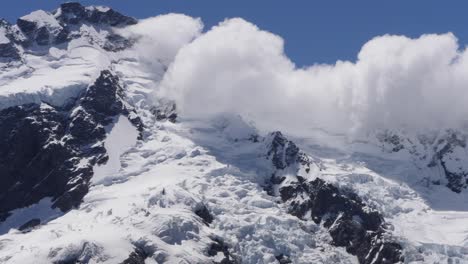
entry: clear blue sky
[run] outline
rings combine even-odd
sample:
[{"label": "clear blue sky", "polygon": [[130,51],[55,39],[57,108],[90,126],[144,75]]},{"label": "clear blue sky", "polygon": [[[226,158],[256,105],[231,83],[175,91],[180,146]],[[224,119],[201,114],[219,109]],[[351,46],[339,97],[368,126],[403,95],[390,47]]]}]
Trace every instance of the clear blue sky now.
[{"label": "clear blue sky", "polygon": [[[282,36],[286,42],[286,53],[298,66],[309,65],[315,63],[333,63],[338,59],[355,60],[357,53],[364,42],[375,36],[385,34],[402,34],[413,37],[426,33],[445,33],[451,31],[458,37],[462,47],[468,42],[468,1],[456,0],[452,1],[414,0],[377,1],[367,0],[352,1],[324,0],[320,1],[308,0],[283,1],[269,0],[238,0],[234,1],[202,0],[84,0],[79,2],[85,5],[93,4],[110,6],[125,14],[139,18],[143,18],[171,12],[182,13],[196,17],[201,17],[205,25],[205,30],[228,17],[241,17],[256,24],[261,28]],[[55,0],[14,0],[2,2],[1,17],[13,22],[18,17],[38,9],[53,10],[63,1]]]}]

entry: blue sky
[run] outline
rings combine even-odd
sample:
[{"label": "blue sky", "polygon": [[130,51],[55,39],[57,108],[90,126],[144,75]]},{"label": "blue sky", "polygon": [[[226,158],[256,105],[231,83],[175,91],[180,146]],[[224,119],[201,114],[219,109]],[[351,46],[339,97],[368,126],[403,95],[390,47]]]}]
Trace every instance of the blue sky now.
[{"label": "blue sky", "polygon": [[[402,34],[407,36],[416,37],[425,33],[440,33],[453,32],[458,38],[463,47],[468,41],[468,1],[434,1],[430,0],[394,1],[372,1],[368,0],[354,1],[340,1],[336,0],[318,1],[271,1],[263,0],[249,1],[245,0],[229,1],[206,0],[202,1],[174,0],[84,0],[79,2],[86,4],[108,5],[123,13],[139,18],[143,18],[171,12],[182,13],[196,17],[201,17],[205,25],[205,30],[228,17],[241,17],[256,24],[262,29],[270,31],[283,37],[286,43],[285,47],[287,55],[299,66],[310,65],[316,63],[332,63],[339,59],[344,60],[355,60],[357,54],[363,44],[374,36],[386,34]],[[0,16],[14,22],[17,17],[38,9],[51,10],[57,7],[62,1],[48,0],[44,1],[20,0],[3,2]]]}]

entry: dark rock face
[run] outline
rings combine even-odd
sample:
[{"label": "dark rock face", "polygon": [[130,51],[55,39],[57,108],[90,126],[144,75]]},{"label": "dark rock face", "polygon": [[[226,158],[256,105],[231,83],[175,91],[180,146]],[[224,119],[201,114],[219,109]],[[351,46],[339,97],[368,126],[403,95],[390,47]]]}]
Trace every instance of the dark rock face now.
[{"label": "dark rock face", "polygon": [[137,20],[133,18],[124,15],[109,8],[106,10],[101,10],[97,8],[87,8],[83,6],[77,2],[70,2],[61,4],[60,8],[56,11],[54,13],[59,21],[65,24],[77,24],[86,22],[90,23],[106,25],[116,27],[118,27],[136,24]]},{"label": "dark rock face", "polygon": [[468,184],[468,172],[462,172],[456,173],[458,172],[452,172],[448,166],[446,165],[445,161],[441,160],[441,164],[445,175],[448,181],[447,185],[446,186],[453,191],[459,194],[462,190],[467,188]]},{"label": "dark rock face", "polygon": [[[448,182],[446,186],[453,191],[459,193],[464,189],[468,188],[468,171],[461,169],[455,168],[447,165],[448,161],[452,159],[451,154],[454,152],[456,148],[460,148],[465,149],[467,146],[467,140],[466,136],[460,134],[449,130],[447,133],[446,137],[439,139],[435,148],[435,153],[430,164],[427,166],[434,166],[438,163],[440,163]],[[453,159],[457,159],[459,157],[453,157]]]},{"label": "dark rock face", "polygon": [[195,209],[194,213],[201,218],[206,225],[207,225],[211,224],[214,219],[213,217],[206,206],[204,205],[200,205],[199,207]]},{"label": "dark rock face", "polygon": [[299,181],[296,184],[282,187],[279,190],[283,201],[287,202],[290,206],[290,213],[300,218],[306,219],[310,218],[318,224],[321,223],[328,229],[333,241],[334,245],[346,248],[347,252],[357,256],[361,263],[397,263],[403,260],[401,252],[402,248],[399,244],[387,240],[385,234],[385,223],[383,218],[378,212],[368,209],[361,199],[351,192],[343,191],[330,184],[327,183],[320,179],[308,182],[298,176]]},{"label": "dark rock face", "polygon": [[[73,198],[82,197],[87,191],[87,186],[82,184],[91,178],[92,167],[75,168],[78,162],[71,159],[80,155],[72,144],[62,144],[61,140],[65,134],[67,126],[63,112],[51,107],[42,107],[36,104],[32,104],[9,108],[0,111],[0,147],[0,168],[2,172],[0,188],[0,213],[4,216],[8,211],[30,205],[45,197],[52,196],[55,200],[55,206],[59,206],[63,210],[67,210],[74,206],[78,205],[79,200]],[[103,153],[103,148],[98,152]]]},{"label": "dark rock face", "polygon": [[41,26],[35,22],[20,18],[17,21],[17,25],[18,27],[27,39],[19,43],[26,47],[31,45],[35,43],[40,46],[46,46],[52,44],[58,44],[62,43],[67,40],[66,36],[68,32],[66,28],[61,26],[57,27]]},{"label": "dark rock face", "polygon": [[176,122],[177,118],[176,106],[175,102],[163,101],[158,103],[160,104],[152,109],[151,108],[152,113],[156,116],[157,121],[162,121],[167,120],[173,123]]},{"label": "dark rock face", "polygon": [[18,43],[25,47],[30,47],[35,44],[39,46],[58,45],[80,36],[77,32],[70,34],[73,29],[77,29],[81,24],[88,24],[98,28],[106,28],[110,33],[102,47],[109,51],[118,51],[130,47],[134,42],[114,33],[111,27],[122,27],[138,23],[136,19],[123,15],[109,8],[85,7],[78,3],[62,3],[60,8],[52,13],[47,13],[51,20],[56,20],[59,26],[55,25],[42,25],[37,22],[28,20],[27,18],[21,18],[17,20],[17,26],[26,38]]},{"label": "dark rock face", "polygon": [[296,162],[296,157],[299,152],[299,148],[293,143],[289,141],[279,132],[275,132],[271,134],[273,138],[271,142],[271,148],[267,154],[271,157],[273,164],[277,169],[284,169],[289,166],[290,166]]},{"label": "dark rock face", "polygon": [[289,257],[283,254],[279,254],[281,255],[276,256],[276,258],[280,264],[289,264],[293,262],[289,259]]},{"label": "dark rock face", "polygon": [[[112,122],[113,116],[120,114],[129,115],[129,111],[124,104],[124,99],[123,88],[120,86],[118,78],[109,71],[106,70],[101,72],[101,74],[92,86],[87,89],[80,99],[79,104],[99,123],[106,125]],[[138,118],[131,120],[133,124],[142,129],[142,125]],[[79,133],[78,131],[72,130],[72,133]]]},{"label": "dark rock face", "polygon": [[[371,209],[354,193],[350,190],[342,190],[318,178],[309,180],[297,175],[294,179],[284,183],[286,178],[277,172],[271,179],[271,185],[276,186],[282,201],[289,205],[289,213],[302,219],[311,219],[316,223],[328,228],[334,245],[346,248],[347,252],[357,256],[360,263],[397,263],[403,261],[402,248],[399,244],[392,242],[386,231],[386,224],[380,213]],[[310,165],[310,161],[298,148],[294,143],[288,140],[279,132],[273,133],[268,155],[271,159],[274,166],[278,171],[289,167],[299,165]]]},{"label": "dark rock face", "polygon": [[384,132],[378,135],[377,134],[377,139],[382,143],[391,145],[392,147],[391,151],[393,152],[397,152],[403,149],[404,149],[403,141],[399,135],[392,133],[389,131],[384,131]]},{"label": "dark rock face", "polygon": [[6,20],[0,19],[0,33],[2,30],[5,34],[5,37],[9,40],[8,42],[0,43],[0,62],[9,62],[18,60],[21,58],[18,50],[14,44],[14,42],[18,41],[19,37],[12,27],[12,25],[8,22]]},{"label": "dark rock face", "polygon": [[[386,131],[376,136],[380,142],[384,151],[397,152],[405,150],[423,162],[427,162],[425,165],[430,168],[437,168],[437,170],[442,170],[446,179],[446,186],[454,192],[459,193],[468,187],[468,167],[464,158],[464,154],[460,155],[466,150],[468,137],[467,135],[457,131],[448,129],[432,135],[420,135],[415,139],[411,139],[399,134]],[[440,180],[431,181],[433,184],[440,185]],[[421,153],[415,150],[419,148],[425,150]],[[458,154],[456,153],[458,149]]]},{"label": "dark rock face", "polygon": [[46,27],[42,27],[38,29],[36,34],[35,39],[37,43],[37,44],[42,46],[49,45],[51,36],[49,33],[48,29]]},{"label": "dark rock face", "polygon": [[0,62],[8,62],[20,60],[21,57],[20,56],[18,50],[14,45],[13,43],[9,42],[10,43],[6,43],[0,44]]},{"label": "dark rock face", "polygon": [[17,21],[17,25],[23,33],[28,34],[32,34],[37,28],[36,23],[27,20],[19,19]]},{"label": "dark rock face", "polygon": [[123,26],[132,25],[137,23],[136,19],[129,17],[123,15],[117,12],[112,9],[110,9],[106,11],[99,11],[98,9],[94,9],[94,10],[88,12],[87,20],[92,23],[99,24],[104,24],[115,27],[119,27]]},{"label": "dark rock face", "polygon": [[120,51],[126,49],[130,47],[134,44],[134,41],[123,37],[117,34],[111,34],[106,37],[107,42],[104,43],[103,47],[106,51],[117,52],[115,51]]},{"label": "dark rock face", "polygon": [[215,256],[219,253],[223,253],[224,257],[221,261],[217,262],[213,262],[216,264],[235,264],[239,263],[229,252],[229,248],[221,239],[215,238],[214,237],[213,241],[208,250],[208,256],[214,257]]},{"label": "dark rock face", "polygon": [[[134,44],[135,40],[126,38],[116,33],[113,29],[115,27],[123,27],[137,23],[136,19],[121,14],[109,8],[85,7],[78,3],[63,3],[58,9],[51,13],[46,12],[41,15],[50,17],[44,21],[37,21],[33,18],[24,17],[17,20],[16,27],[5,20],[0,19],[0,32],[5,32],[5,36],[9,41],[0,43],[0,63],[7,63],[15,61],[21,61],[21,56],[20,51],[22,47],[26,52],[36,51],[43,52],[44,47],[53,46],[64,44],[73,39],[84,37],[92,44],[97,44],[107,51],[114,52],[120,51],[130,47]],[[81,32],[77,29],[84,24],[89,25],[99,30],[107,31],[108,35],[102,36],[102,40],[96,40],[90,35]]]},{"label": "dark rock face", "polygon": [[58,18],[64,23],[69,24],[77,24],[84,20],[86,18],[87,14],[85,8],[80,3],[76,2],[68,2],[70,3],[65,3],[61,4],[60,9],[55,12],[55,16],[59,12]]},{"label": "dark rock face", "polygon": [[125,260],[120,264],[145,264],[145,259],[149,257],[148,256],[143,249],[141,249],[137,247],[129,256],[126,260]]},{"label": "dark rock face", "polygon": [[41,222],[40,219],[35,218],[33,219],[32,219],[27,222],[19,227],[18,230],[23,231],[28,231],[37,226],[40,225]]},{"label": "dark rock face", "polygon": [[[103,71],[94,84],[89,87],[73,105],[67,108],[54,107],[44,104],[30,104],[12,107],[0,111],[0,188],[0,221],[6,220],[9,211],[31,205],[46,197],[52,197],[53,207],[65,211],[78,206],[88,190],[88,184],[93,174],[92,167],[97,163],[104,163],[107,159],[106,151],[101,140],[105,140],[106,133],[104,126],[111,124],[116,116],[120,114],[129,116],[131,111],[125,107],[123,102],[122,91],[117,78],[108,71]],[[138,118],[134,118],[130,121],[142,130],[142,125]]]},{"label": "dark rock face", "polygon": [[310,167],[310,159],[303,153],[299,149],[294,142],[287,140],[280,131],[271,133],[271,138],[272,138],[269,149],[267,153],[268,157],[272,160],[272,162],[276,169],[281,170],[294,165],[298,164]]},{"label": "dark rock face", "polygon": [[77,111],[77,122],[81,122],[83,126],[74,127],[70,129],[71,135],[78,137],[96,133],[95,128],[87,126],[82,120],[92,117],[96,123],[101,124],[105,126],[113,122],[113,117],[119,114],[122,114],[128,117],[131,123],[141,132],[143,129],[143,124],[140,119],[133,110],[126,107],[124,103],[125,102],[123,89],[119,83],[119,79],[109,71],[107,70],[101,72],[101,74],[94,84],[87,89],[80,99],[79,105],[83,107]]}]

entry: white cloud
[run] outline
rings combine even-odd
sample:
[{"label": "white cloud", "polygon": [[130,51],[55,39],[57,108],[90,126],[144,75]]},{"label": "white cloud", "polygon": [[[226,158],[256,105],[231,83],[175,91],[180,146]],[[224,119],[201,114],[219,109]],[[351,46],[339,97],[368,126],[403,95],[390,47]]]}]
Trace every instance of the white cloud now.
[{"label": "white cloud", "polygon": [[138,24],[121,29],[118,33],[124,36],[138,39],[132,51],[137,53],[136,55],[144,67],[155,70],[159,73],[160,67],[169,65],[174,59],[179,49],[200,35],[203,28],[203,24],[199,18],[194,18],[180,14],[167,14],[140,20]]},{"label": "white cloud", "polygon": [[456,37],[449,33],[441,35],[424,35],[417,39],[387,35],[374,38],[364,45],[359,53],[357,62],[338,61],[335,65],[315,65],[299,70],[284,54],[283,40],[274,34],[260,30],[256,26],[241,19],[231,19],[223,22],[180,49],[162,82],[158,94],[174,99],[182,116],[194,118],[210,118],[223,113],[234,113],[256,123],[260,129],[273,130],[279,129],[291,133],[306,133],[312,126],[339,132],[347,133],[378,128],[404,127],[417,130],[431,128],[458,126],[467,120],[468,114],[468,53],[464,50],[459,50]]}]

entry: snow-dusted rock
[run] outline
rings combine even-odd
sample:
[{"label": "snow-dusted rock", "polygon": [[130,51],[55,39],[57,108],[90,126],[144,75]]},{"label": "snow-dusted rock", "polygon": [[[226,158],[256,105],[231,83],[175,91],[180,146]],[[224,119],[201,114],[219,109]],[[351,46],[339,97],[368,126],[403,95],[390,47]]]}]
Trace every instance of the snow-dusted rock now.
[{"label": "snow-dusted rock", "polygon": [[[309,219],[328,228],[334,245],[346,248],[347,252],[357,256],[360,263],[396,263],[404,260],[401,245],[389,238],[384,218],[379,212],[370,208],[351,190],[341,190],[320,178],[320,165],[312,162],[293,142],[288,140],[279,132],[270,134],[270,139],[268,155],[277,170],[272,177],[271,182],[272,193],[280,196],[283,202],[287,203],[290,213],[302,219]],[[304,175],[298,175],[302,169]],[[315,167],[311,171],[311,166]]]},{"label": "snow-dusted rock", "polygon": [[[93,165],[105,163],[109,159],[103,141],[106,136],[106,127],[114,123],[118,115],[129,116],[130,111],[123,100],[122,90],[117,78],[108,71],[103,71],[95,83],[88,88],[75,103],[66,108],[57,108],[44,103],[38,104],[30,104],[8,108],[0,111],[0,133],[1,137],[0,168],[3,173],[1,180],[1,203],[0,212],[2,220],[9,219],[10,211],[32,205],[47,197],[52,197],[52,208],[58,208],[64,212],[79,205],[83,197],[88,192],[88,185],[93,173]],[[142,128],[138,118],[134,118],[130,121],[141,130]],[[16,223],[20,225],[25,223]]]},{"label": "snow-dusted rock", "polygon": [[459,193],[465,190],[468,186],[468,159],[467,150],[468,136],[463,129],[456,130],[454,129],[442,129],[438,131],[428,131],[418,134],[409,134],[404,131],[384,131],[377,134],[376,138],[383,151],[391,154],[396,153],[400,153],[409,154],[410,158],[421,167],[426,168],[433,172],[422,178],[427,182],[434,185],[444,185],[454,192]]}]

